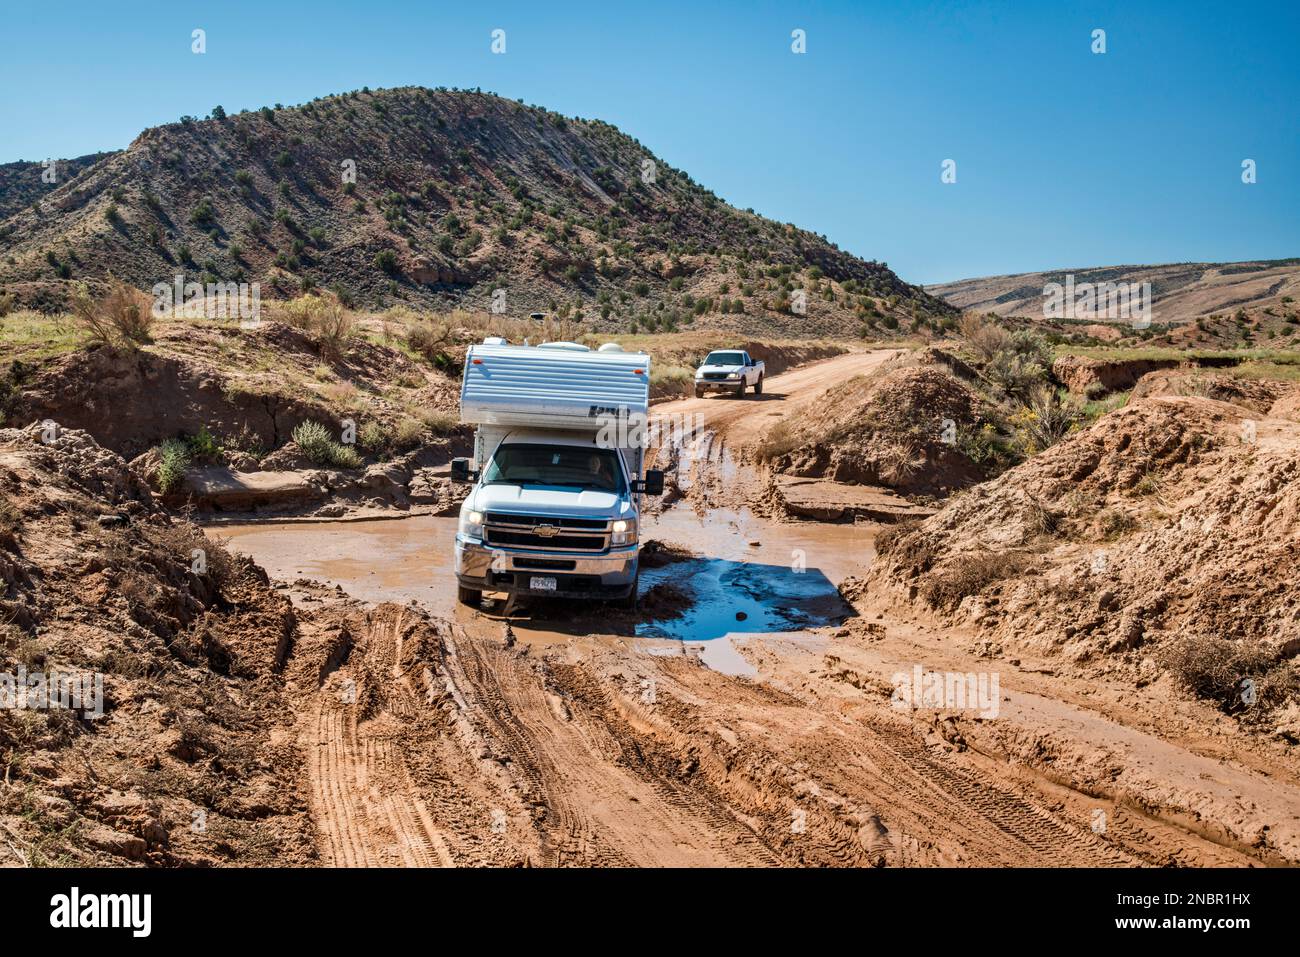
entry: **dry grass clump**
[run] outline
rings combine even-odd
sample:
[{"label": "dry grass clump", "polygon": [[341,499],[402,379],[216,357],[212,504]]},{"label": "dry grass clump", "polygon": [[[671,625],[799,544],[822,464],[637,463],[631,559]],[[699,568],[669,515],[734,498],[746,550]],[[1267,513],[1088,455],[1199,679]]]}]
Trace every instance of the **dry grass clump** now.
[{"label": "dry grass clump", "polygon": [[1047,385],[1039,384],[1031,388],[1025,398],[1022,409],[1012,416],[1012,422],[1026,452],[1031,455],[1049,448],[1079,427],[1082,422],[1082,416],[1074,406],[1062,401],[1056,391]]},{"label": "dry grass clump", "polygon": [[[207,581],[217,595],[223,595],[239,576],[237,560],[228,549],[228,539],[209,538],[198,525],[188,520],[181,520],[165,525],[146,527],[145,535],[160,557],[189,567],[192,574]],[[202,553],[200,563],[198,552]]]},{"label": "dry grass clump", "polygon": [[1264,713],[1281,706],[1300,692],[1300,675],[1293,661],[1279,659],[1278,650],[1268,645],[1201,635],[1188,635],[1169,642],[1157,654],[1157,660],[1180,687],[1198,697],[1212,701],[1227,712],[1244,712],[1254,708]]},{"label": "dry grass clump", "polygon": [[984,362],[989,362],[1000,353],[1009,350],[1011,346],[1011,334],[1000,326],[987,322],[976,314],[964,314],[959,323],[959,331],[961,336],[976,355]]},{"label": "dry grass clump", "polygon": [[409,348],[439,368],[444,368],[450,364],[449,348],[453,345],[451,322],[433,319],[426,320],[417,318],[407,328],[406,343]]},{"label": "dry grass clump", "polygon": [[921,594],[931,606],[946,611],[954,611],[964,598],[979,593],[992,584],[1018,575],[1027,570],[1031,561],[1028,555],[1018,552],[996,552],[986,551],[957,555],[941,570],[931,575],[921,587]]},{"label": "dry grass clump", "polygon": [[71,301],[71,312],[76,322],[90,333],[92,340],[110,345],[121,344],[130,347],[149,341],[149,334],[154,320],[152,299],[143,292],[110,275],[105,293],[96,298],[84,283],[78,284]]},{"label": "dry grass clump", "polygon": [[803,439],[792,426],[789,420],[783,419],[768,430],[756,447],[755,453],[759,461],[769,462],[793,451],[803,443]]},{"label": "dry grass clump", "polygon": [[275,309],[274,318],[307,333],[317,341],[323,355],[329,358],[340,358],[346,350],[348,342],[355,333],[357,322],[355,314],[344,306],[336,296],[310,293],[278,305]]},{"label": "dry grass clump", "polygon": [[22,523],[22,512],[7,498],[0,498],[0,547],[12,548],[16,544]]},{"label": "dry grass clump", "polygon": [[912,518],[903,520],[887,527],[876,536],[874,544],[877,555],[882,556],[890,554],[902,544],[905,539],[918,529],[921,524],[921,519]]}]

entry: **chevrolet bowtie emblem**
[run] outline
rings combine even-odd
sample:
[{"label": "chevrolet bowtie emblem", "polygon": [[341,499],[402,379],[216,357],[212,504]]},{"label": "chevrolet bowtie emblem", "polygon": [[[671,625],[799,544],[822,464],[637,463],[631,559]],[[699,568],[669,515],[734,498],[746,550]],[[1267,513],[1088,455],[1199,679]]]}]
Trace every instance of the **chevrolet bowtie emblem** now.
[{"label": "chevrolet bowtie emblem", "polygon": [[549,538],[553,537],[559,533],[559,529],[552,525],[543,524],[535,526],[534,533],[543,538]]}]

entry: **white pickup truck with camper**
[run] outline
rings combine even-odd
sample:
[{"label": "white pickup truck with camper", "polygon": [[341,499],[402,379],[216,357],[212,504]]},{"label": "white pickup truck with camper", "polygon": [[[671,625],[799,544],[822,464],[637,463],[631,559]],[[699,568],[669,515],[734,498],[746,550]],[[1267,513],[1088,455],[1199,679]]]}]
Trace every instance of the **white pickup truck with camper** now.
[{"label": "white pickup truck with camper", "polygon": [[702,397],[709,391],[724,391],[742,397],[747,386],[752,388],[754,395],[761,394],[765,375],[765,365],[763,361],[754,359],[743,349],[713,350],[695,371],[694,390],[696,398]]},{"label": "white pickup truck with camper", "polygon": [[504,593],[512,600],[520,596],[601,599],[635,607],[638,583],[639,533],[643,496],[663,494],[663,472],[645,469],[645,436],[649,402],[650,356],[608,344],[595,351],[572,342],[514,345],[496,337],[468,348],[461,392],[461,421],[476,426],[473,457],[452,460],[452,481],[473,484],[462,505],[455,541],[455,568],[460,603],[478,607],[484,592]]}]

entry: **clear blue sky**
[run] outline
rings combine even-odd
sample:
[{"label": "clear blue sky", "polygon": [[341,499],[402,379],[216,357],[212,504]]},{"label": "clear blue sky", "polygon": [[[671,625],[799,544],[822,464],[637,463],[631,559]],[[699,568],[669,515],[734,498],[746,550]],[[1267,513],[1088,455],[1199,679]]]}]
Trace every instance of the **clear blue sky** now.
[{"label": "clear blue sky", "polygon": [[[66,156],[125,146],[145,127],[223,106],[230,111],[354,89],[408,85],[478,87],[570,114],[610,121],[735,205],[820,232],[855,254],[886,261],[908,281],[928,283],[989,274],[1103,264],[1300,257],[1300,3],[974,3],[608,2],[604,3],[272,2],[197,3],[66,0],[56,5],[7,3],[0,32],[0,161]],[[192,29],[207,30],[207,54],[190,53]],[[492,29],[506,30],[507,54],[490,53]],[[1107,30],[1107,53],[1090,52],[1092,29]],[[1241,161],[1257,161],[1258,183],[1242,185]],[[939,182],[944,159],[957,161],[957,184]],[[807,53],[790,52],[794,28],[806,30]]]}]

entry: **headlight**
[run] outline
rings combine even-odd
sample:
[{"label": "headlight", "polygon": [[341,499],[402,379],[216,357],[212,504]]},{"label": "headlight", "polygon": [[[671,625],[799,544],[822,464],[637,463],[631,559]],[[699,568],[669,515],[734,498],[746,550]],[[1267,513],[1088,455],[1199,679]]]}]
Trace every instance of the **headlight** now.
[{"label": "headlight", "polygon": [[637,525],[635,520],[617,520],[612,523],[611,545],[622,545],[635,544],[637,540]]},{"label": "headlight", "polygon": [[478,539],[483,539],[483,514],[477,511],[467,510],[461,512],[459,527],[460,534],[466,537]]},{"label": "headlight", "polygon": [[736,379],[740,378],[740,373],[736,372],[728,374],[728,379]]}]

